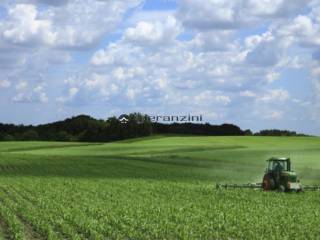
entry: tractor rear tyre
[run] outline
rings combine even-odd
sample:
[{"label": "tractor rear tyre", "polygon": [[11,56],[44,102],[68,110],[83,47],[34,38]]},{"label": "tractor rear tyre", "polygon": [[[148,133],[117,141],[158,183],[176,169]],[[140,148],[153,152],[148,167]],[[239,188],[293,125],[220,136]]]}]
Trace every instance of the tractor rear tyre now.
[{"label": "tractor rear tyre", "polygon": [[273,190],[275,186],[275,184],[274,179],[269,174],[265,174],[267,175],[264,175],[262,186],[264,191],[266,191]]}]

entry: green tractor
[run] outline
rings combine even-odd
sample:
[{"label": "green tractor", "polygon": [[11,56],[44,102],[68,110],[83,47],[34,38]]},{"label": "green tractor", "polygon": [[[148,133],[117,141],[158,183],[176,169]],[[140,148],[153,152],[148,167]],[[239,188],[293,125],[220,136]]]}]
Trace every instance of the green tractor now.
[{"label": "green tractor", "polygon": [[268,191],[273,190],[277,190],[281,192],[289,192],[293,191],[298,192],[302,191],[302,187],[299,180],[297,179],[297,175],[291,168],[291,163],[290,158],[270,158],[271,159],[267,160],[268,163],[267,168],[263,178],[262,186],[263,190]]},{"label": "green tractor", "polygon": [[261,189],[265,191],[270,191],[291,192],[299,192],[307,190],[316,191],[320,191],[320,185],[303,185],[303,188],[297,177],[297,175],[291,168],[291,163],[290,158],[277,158],[273,157],[267,160],[267,167],[263,179],[262,183],[234,184],[226,184],[216,183],[216,189],[235,189],[240,188],[257,189]]}]

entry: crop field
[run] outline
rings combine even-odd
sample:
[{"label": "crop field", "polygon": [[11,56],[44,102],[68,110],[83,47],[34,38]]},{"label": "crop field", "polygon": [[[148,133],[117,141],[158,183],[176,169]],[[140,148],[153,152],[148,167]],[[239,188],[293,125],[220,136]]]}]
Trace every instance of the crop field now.
[{"label": "crop field", "polygon": [[320,192],[286,193],[266,192],[258,190],[215,190],[215,183],[242,183],[261,182],[267,159],[272,156],[290,156],[296,171],[303,184],[320,184],[320,137],[196,137],[158,136],[147,138],[103,144],[40,142],[0,142],[0,238],[5,239],[320,239]]}]

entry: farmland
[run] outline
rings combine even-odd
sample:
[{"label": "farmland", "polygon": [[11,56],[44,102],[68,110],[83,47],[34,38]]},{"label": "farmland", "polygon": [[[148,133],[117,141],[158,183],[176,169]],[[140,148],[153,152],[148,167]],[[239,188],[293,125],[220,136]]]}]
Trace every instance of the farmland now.
[{"label": "farmland", "polygon": [[260,181],[265,167],[265,160],[272,156],[290,156],[293,161],[293,167],[304,184],[320,184],[320,139],[315,137],[200,137],[157,136],[153,137],[104,144],[43,142],[0,142],[0,238],[5,239],[267,239],[317,239],[320,235],[319,223],[320,211],[320,192],[307,192],[299,194],[284,194],[254,190],[214,190],[214,184],[218,182],[247,183]]}]

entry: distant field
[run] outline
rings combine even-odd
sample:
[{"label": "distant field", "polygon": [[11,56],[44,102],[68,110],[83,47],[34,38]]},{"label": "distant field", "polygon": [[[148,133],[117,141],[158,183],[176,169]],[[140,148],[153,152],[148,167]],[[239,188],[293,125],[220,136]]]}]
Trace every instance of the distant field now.
[{"label": "distant field", "polygon": [[214,184],[218,182],[247,183],[261,181],[267,159],[272,156],[290,156],[293,162],[293,167],[304,184],[320,184],[320,138],[312,137],[173,137],[159,136],[105,144],[41,142],[0,142],[0,232],[3,239],[319,239],[320,192],[307,192],[300,194],[284,194],[251,190],[214,190]]}]

